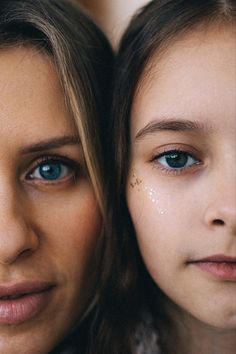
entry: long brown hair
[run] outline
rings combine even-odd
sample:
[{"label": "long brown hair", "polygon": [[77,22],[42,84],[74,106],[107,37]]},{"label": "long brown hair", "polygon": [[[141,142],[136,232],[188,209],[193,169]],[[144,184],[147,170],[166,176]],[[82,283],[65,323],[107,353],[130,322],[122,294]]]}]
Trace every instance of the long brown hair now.
[{"label": "long brown hair", "polygon": [[236,11],[236,0],[154,0],[149,3],[134,16],[121,41],[115,65],[113,103],[110,131],[110,154],[108,220],[110,224],[111,236],[107,241],[107,245],[103,268],[105,283],[103,295],[103,303],[105,318],[98,340],[102,349],[96,353],[110,354],[133,353],[132,344],[134,331],[140,320],[143,307],[149,302],[152,306],[151,300],[152,292],[152,281],[145,269],[139,253],[132,224],[126,202],[126,188],[130,154],[130,114],[134,97],[147,67],[154,55],[162,55],[166,47],[184,33],[193,30],[197,26],[207,26],[213,24],[235,21]]},{"label": "long brown hair", "polygon": [[[88,171],[102,214],[104,215],[106,192],[105,165],[105,138],[109,115],[108,110],[110,103],[110,86],[113,61],[113,55],[110,45],[100,29],[84,14],[75,2],[67,0],[0,0],[0,50],[10,47],[23,46],[31,46],[47,54],[55,65],[64,95],[66,105],[70,113],[71,119],[78,133],[83,150]],[[88,322],[92,321],[91,317],[81,331],[81,336],[88,336],[84,328],[89,329]],[[86,353],[88,350],[88,342],[83,338]],[[101,235],[101,242],[105,238]],[[84,352],[82,347],[79,352]]]}]

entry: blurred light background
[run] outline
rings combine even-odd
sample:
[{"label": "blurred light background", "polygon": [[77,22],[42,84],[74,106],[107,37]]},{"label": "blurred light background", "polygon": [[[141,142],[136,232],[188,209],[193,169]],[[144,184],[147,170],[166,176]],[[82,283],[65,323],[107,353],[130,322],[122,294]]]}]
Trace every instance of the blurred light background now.
[{"label": "blurred light background", "polygon": [[136,10],[144,5],[150,1],[146,0],[77,0],[81,5],[87,9],[91,16],[105,32],[115,47],[116,47],[120,37],[132,16],[136,11]]}]

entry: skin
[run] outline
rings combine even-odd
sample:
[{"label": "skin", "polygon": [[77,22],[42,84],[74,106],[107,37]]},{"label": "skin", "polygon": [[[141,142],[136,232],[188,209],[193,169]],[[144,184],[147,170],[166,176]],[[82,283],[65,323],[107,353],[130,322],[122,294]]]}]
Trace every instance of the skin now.
[{"label": "skin", "polygon": [[[153,58],[149,72],[144,76],[133,103],[131,118],[131,160],[129,177],[127,185],[127,197],[128,205],[135,228],[140,249],[144,262],[152,278],[164,293],[163,306],[174,325],[164,330],[167,335],[166,353],[188,353],[229,354],[235,352],[236,342],[236,282],[218,278],[202,270],[189,262],[220,254],[236,257],[236,138],[236,65],[235,27],[227,26],[217,26],[213,28],[199,29],[180,38],[169,46],[163,56]],[[161,154],[174,149],[187,152],[187,162],[182,169],[173,168]],[[196,123],[200,126],[198,130],[181,129],[181,123],[185,120]],[[171,126],[165,123],[176,120],[180,123]],[[149,126],[155,121],[155,128]]]},{"label": "skin", "polygon": [[[101,227],[101,218],[90,181],[87,173],[81,145],[78,140],[61,146],[31,150],[30,146],[65,136],[75,137],[76,133],[64,104],[64,99],[54,65],[46,55],[27,46],[0,50],[0,204],[0,285],[11,285],[25,280],[46,281],[55,285],[50,296],[50,300],[40,313],[31,319],[22,323],[10,325],[0,323],[0,352],[6,354],[17,354],[48,353],[72,328],[84,312],[94,287],[94,270],[96,262],[96,248]],[[51,156],[66,157],[74,163],[73,167],[61,162],[62,174],[54,181],[43,178],[36,163],[43,164],[42,157]]]}]

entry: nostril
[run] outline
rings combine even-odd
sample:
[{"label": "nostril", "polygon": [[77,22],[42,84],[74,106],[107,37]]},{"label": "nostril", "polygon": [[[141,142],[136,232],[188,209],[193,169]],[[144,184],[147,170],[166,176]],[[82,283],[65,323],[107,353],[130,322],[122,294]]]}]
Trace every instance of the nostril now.
[{"label": "nostril", "polygon": [[215,219],[214,221],[213,219],[213,224],[217,226],[224,226],[225,224],[225,223],[223,220],[219,219]]}]

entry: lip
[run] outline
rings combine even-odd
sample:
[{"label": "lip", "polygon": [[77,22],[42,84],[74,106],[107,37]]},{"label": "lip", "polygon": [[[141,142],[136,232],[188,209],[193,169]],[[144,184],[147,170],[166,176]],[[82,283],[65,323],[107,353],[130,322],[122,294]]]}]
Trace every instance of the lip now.
[{"label": "lip", "polygon": [[23,282],[6,285],[0,285],[0,324],[19,324],[23,322],[27,321],[39,314],[47,305],[50,300],[52,290],[56,285],[51,283],[40,281],[35,281],[33,282],[25,281]]},{"label": "lip", "polygon": [[195,261],[189,263],[193,264],[200,268],[200,269],[209,273],[215,277],[223,280],[230,281],[236,281],[236,257],[234,257],[223,255],[215,255],[208,257]]},{"label": "lip", "polygon": [[228,256],[221,254],[217,255],[215,255],[204,258],[199,260],[200,261],[205,262],[203,261],[218,262],[236,262],[236,257]]}]

